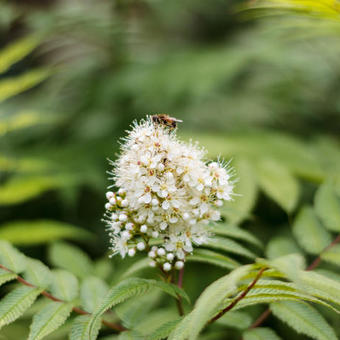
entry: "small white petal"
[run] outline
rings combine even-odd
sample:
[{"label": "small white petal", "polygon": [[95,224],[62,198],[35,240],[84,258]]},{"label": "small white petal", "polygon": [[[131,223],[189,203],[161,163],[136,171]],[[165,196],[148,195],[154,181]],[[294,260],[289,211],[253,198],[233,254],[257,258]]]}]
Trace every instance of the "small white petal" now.
[{"label": "small white petal", "polygon": [[168,253],[166,257],[168,261],[172,261],[174,258],[174,254],[170,253]]},{"label": "small white petal", "polygon": [[116,200],[113,196],[112,198],[110,198],[109,202],[111,205],[115,205],[116,204]]},{"label": "small white petal", "polygon": [[137,248],[140,252],[141,251],[145,249],[145,245],[144,242],[141,242],[137,243]]},{"label": "small white petal", "polygon": [[166,222],[162,222],[160,225],[160,229],[163,230],[165,230],[168,226]]},{"label": "small white petal", "polygon": [[159,201],[155,198],[153,199],[152,199],[151,203],[153,206],[157,206],[159,203]]},{"label": "small white petal", "polygon": [[157,231],[153,231],[152,234],[153,239],[154,238],[158,238],[159,234],[159,232]]},{"label": "small white petal", "polygon": [[175,263],[175,267],[177,270],[181,270],[184,266],[184,262],[182,261],[178,261]]},{"label": "small white petal", "polygon": [[150,252],[149,250],[148,257],[153,258],[157,257],[156,256],[156,255],[155,251],[151,250]]},{"label": "small white petal", "polygon": [[156,262],[154,261],[150,261],[149,264],[150,267],[156,267]]},{"label": "small white petal", "polygon": [[122,200],[121,205],[123,207],[127,207],[128,205],[128,201],[129,200],[126,199]]},{"label": "small white petal", "polygon": [[133,257],[136,253],[136,252],[135,248],[130,248],[128,251],[128,256]]},{"label": "small white petal", "polygon": [[120,214],[119,216],[119,220],[122,222],[126,222],[128,218],[127,219],[127,215],[123,214]]},{"label": "small white petal", "polygon": [[148,228],[146,225],[142,225],[140,228],[140,232],[145,233],[147,232]]},{"label": "small white petal", "polygon": [[157,250],[157,254],[160,256],[164,256],[166,253],[164,248],[160,248]]},{"label": "small white petal", "polygon": [[159,163],[157,167],[157,168],[159,171],[163,171],[165,167],[164,166],[162,163]]},{"label": "small white petal", "polygon": [[172,267],[170,263],[166,262],[163,264],[163,270],[166,271],[170,271]]},{"label": "small white petal", "polygon": [[106,203],[105,205],[105,209],[108,210],[111,208],[111,204],[110,203]]},{"label": "small white petal", "polygon": [[114,197],[114,193],[112,191],[108,191],[106,194],[106,197],[109,201],[110,199],[110,198]]},{"label": "small white petal", "polygon": [[165,210],[169,209],[170,205],[168,201],[163,201],[162,206],[163,209]]}]

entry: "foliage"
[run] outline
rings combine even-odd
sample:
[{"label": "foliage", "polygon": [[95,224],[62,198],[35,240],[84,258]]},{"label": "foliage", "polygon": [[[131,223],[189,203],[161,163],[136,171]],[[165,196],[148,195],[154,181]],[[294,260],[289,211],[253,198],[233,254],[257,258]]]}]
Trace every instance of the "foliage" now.
[{"label": "foliage", "polygon": [[[339,5],[337,1],[263,0],[245,2],[221,0],[157,1],[143,0],[107,2],[45,1],[48,10],[19,2],[2,1],[0,8],[0,338],[73,340],[150,339],[224,339],[336,339],[340,337],[339,308],[340,223],[339,60]],[[236,188],[233,203],[222,208],[222,221],[208,227],[212,234],[209,242],[198,249],[187,259],[183,287],[177,286],[177,273],[170,283],[143,259],[108,259],[108,243],[100,219],[104,209],[106,157],[114,158],[118,138],[133,120],[141,115],[162,111],[181,119],[179,134],[185,140],[197,140],[209,150],[208,158],[231,160]],[[257,327],[252,327],[265,308],[270,308],[273,315]],[[184,315],[175,308],[180,302]]]}]

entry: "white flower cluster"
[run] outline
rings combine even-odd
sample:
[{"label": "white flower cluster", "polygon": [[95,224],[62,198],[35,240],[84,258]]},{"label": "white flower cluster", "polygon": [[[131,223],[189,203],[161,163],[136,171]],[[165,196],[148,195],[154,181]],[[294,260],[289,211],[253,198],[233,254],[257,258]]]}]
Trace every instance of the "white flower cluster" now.
[{"label": "white flower cluster", "polygon": [[122,145],[120,158],[113,164],[112,179],[119,190],[115,193],[111,191],[106,193],[107,199],[105,218],[110,234],[113,254],[134,256],[137,251],[147,251],[151,266],[158,266],[169,272],[172,268],[181,269],[184,265],[186,255],[193,253],[193,244],[198,245],[204,244],[208,237],[207,224],[211,221],[216,221],[220,219],[220,214],[217,208],[223,205],[223,201],[231,200],[233,185],[226,167],[216,162],[211,162],[207,164],[204,160],[206,152],[196,144],[182,142],[178,140],[174,131],[161,124],[154,123],[149,117],[139,124],[135,124]]}]

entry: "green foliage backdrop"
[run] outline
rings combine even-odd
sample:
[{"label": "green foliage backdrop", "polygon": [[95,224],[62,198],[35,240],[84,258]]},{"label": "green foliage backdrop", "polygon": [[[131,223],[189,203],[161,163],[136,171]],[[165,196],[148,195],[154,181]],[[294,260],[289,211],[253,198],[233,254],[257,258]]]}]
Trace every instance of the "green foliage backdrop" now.
[{"label": "green foliage backdrop", "polygon": [[[222,0],[204,0],[36,1],[0,1],[0,339],[96,339],[212,339],[220,340],[237,339],[305,339],[330,340],[340,338],[340,140],[340,72],[340,4],[335,0],[264,0],[245,2]],[[183,120],[178,131],[180,138],[197,140],[209,150],[209,157],[230,160],[237,177],[235,201],[223,208],[221,222],[211,227],[216,236],[187,259],[183,288],[163,281],[142,257],[122,260],[108,257],[108,240],[102,223],[108,167],[106,157],[113,159],[119,147],[118,140],[134,119],[164,111]],[[178,316],[175,300],[183,301],[185,316]],[[264,311],[268,316],[262,323],[257,322]],[[226,313],[214,322],[213,318],[226,309]]]}]

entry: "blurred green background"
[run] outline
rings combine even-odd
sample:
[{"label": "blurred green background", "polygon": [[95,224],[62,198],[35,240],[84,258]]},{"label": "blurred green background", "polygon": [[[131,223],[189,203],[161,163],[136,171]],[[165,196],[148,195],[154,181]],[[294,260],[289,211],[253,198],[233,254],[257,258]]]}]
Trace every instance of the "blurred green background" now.
[{"label": "blurred green background", "polygon": [[[326,178],[340,195],[340,57],[340,24],[335,20],[326,20],[317,16],[306,18],[298,14],[263,17],[239,10],[246,2],[231,0],[64,0],[1,0],[0,8],[0,238],[9,240],[30,255],[46,261],[46,244],[61,239],[68,239],[82,248],[93,259],[106,258],[108,239],[101,219],[104,209],[108,165],[107,158],[114,159],[119,149],[118,139],[123,136],[134,119],[142,119],[146,114],[167,113],[182,120],[178,134],[185,139],[193,138],[209,149],[211,159],[220,156],[231,160],[238,177],[235,202],[224,209],[224,220],[251,230],[265,245],[269,238],[275,236],[291,240],[289,224],[301,205],[313,203],[314,191]],[[98,268],[107,268],[119,259],[98,261]],[[195,294],[217,274],[211,269],[212,276],[199,283]],[[275,246],[257,254],[274,256]],[[289,240],[287,249],[293,247]]]}]

